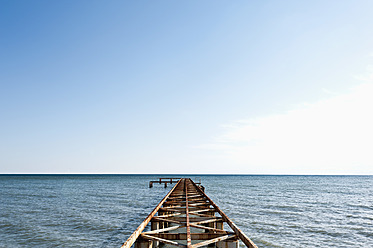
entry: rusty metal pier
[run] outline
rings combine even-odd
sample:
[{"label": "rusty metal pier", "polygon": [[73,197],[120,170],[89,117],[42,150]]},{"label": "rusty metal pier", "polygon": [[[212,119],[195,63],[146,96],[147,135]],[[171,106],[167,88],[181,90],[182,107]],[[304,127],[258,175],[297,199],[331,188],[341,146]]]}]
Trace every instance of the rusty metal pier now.
[{"label": "rusty metal pier", "polygon": [[181,179],[179,178],[159,178],[159,180],[154,180],[149,182],[149,188],[152,188],[153,187],[153,183],[157,183],[161,184],[163,183],[165,188],[167,188],[167,184],[171,184],[179,181]]},{"label": "rusty metal pier", "polygon": [[[189,178],[183,178],[177,180],[176,184],[161,201],[120,248],[129,248],[133,246],[136,248],[155,248],[164,245],[191,248],[205,247],[232,248],[239,248],[239,240],[250,248],[258,248],[228,217],[204,192],[201,186],[199,186]],[[151,231],[144,231],[145,227],[150,223]],[[230,229],[231,230],[224,230],[224,226]]]}]

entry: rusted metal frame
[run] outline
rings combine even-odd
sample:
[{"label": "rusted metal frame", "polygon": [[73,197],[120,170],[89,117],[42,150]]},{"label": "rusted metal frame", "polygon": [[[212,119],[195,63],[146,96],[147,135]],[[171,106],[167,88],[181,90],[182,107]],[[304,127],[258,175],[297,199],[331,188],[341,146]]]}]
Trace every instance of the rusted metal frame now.
[{"label": "rusted metal frame", "polygon": [[[192,223],[204,221],[214,219],[212,220],[221,221],[222,219],[222,218],[215,216],[206,216],[204,217],[189,217],[189,222]],[[182,222],[186,222],[186,217],[181,217],[183,216],[177,217],[170,217],[163,219],[163,216],[154,216],[153,219],[158,219],[164,221],[166,221],[166,219],[176,221]]]},{"label": "rusted metal frame", "polygon": [[168,209],[180,209],[184,208],[183,205],[179,204],[163,204],[164,207],[163,208],[166,212],[167,210]]},{"label": "rusted metal frame", "polygon": [[191,223],[190,222],[190,226],[193,227],[201,229],[208,230],[219,233],[226,234],[234,234],[236,233],[228,231],[220,229],[219,229],[208,227],[198,225]]},{"label": "rusted metal frame", "polygon": [[[181,214],[184,214],[185,212],[185,210],[170,210],[166,212],[170,212],[170,214],[168,214],[168,215]],[[167,216],[167,215],[167,214],[165,215],[159,215],[162,216]]]},{"label": "rusted metal frame", "polygon": [[[173,212],[169,214],[175,214],[179,213],[180,214],[184,214],[185,212],[185,210],[173,210],[175,211],[170,210],[165,212]],[[162,216],[167,216],[165,215],[159,215]]]},{"label": "rusted metal frame", "polygon": [[200,197],[200,195],[198,194],[191,194],[190,189],[189,188],[188,197],[189,201],[194,201],[194,198]]},{"label": "rusted metal frame", "polygon": [[177,207],[173,208],[161,208],[160,211],[171,212],[185,212],[185,207]]},{"label": "rusted metal frame", "polygon": [[168,201],[164,203],[164,207],[174,206],[178,207],[176,206],[184,206],[185,202],[186,201]]},{"label": "rusted metal frame", "polygon": [[208,204],[206,201],[200,202],[202,201],[193,201],[189,200],[189,205],[192,206],[205,206],[203,205],[207,203]]},{"label": "rusted metal frame", "polygon": [[204,198],[202,194],[201,196],[198,192],[198,194],[193,194],[191,198],[190,196],[190,200],[197,201],[204,200]]},{"label": "rusted metal frame", "polygon": [[210,203],[217,211],[222,217],[224,221],[228,224],[239,238],[247,247],[252,248],[257,248],[257,246],[236,226],[222,210],[205,194],[193,181],[192,182],[199,191],[202,195],[203,194]]},{"label": "rusted metal frame", "polygon": [[189,202],[189,207],[198,208],[208,208],[209,206],[210,205],[201,204],[197,205],[198,203],[199,202],[195,202],[191,203],[189,200],[188,204]]},{"label": "rusted metal frame", "polygon": [[130,248],[150,221],[158,211],[159,209],[162,205],[167,199],[179,184],[180,184],[181,180],[180,179],[170,191],[160,202],[153,210],[148,216],[138,227],[134,232],[126,241],[121,247],[122,248]]},{"label": "rusted metal frame", "polygon": [[215,222],[222,221],[222,218],[216,217],[215,218],[211,218],[203,221],[193,222],[193,224],[197,224],[197,225],[201,224],[205,224]]},{"label": "rusted metal frame", "polygon": [[164,208],[168,208],[169,207],[173,208],[173,207],[177,208],[175,207],[179,207],[183,206],[183,202],[174,202],[170,201],[172,202],[165,202],[163,205]]},{"label": "rusted metal frame", "polygon": [[177,180],[171,180],[173,181],[169,180],[162,180],[161,182],[158,180],[153,180],[149,182],[154,183],[159,183],[157,184],[166,183],[172,184],[177,182]]},{"label": "rusted metal frame", "polygon": [[[190,188],[189,190],[189,195],[188,193],[189,200],[193,200],[194,198],[198,198],[202,196],[198,193],[199,194],[193,193],[191,193],[195,191],[192,190],[192,192]],[[192,186],[193,188],[193,185],[189,185]],[[195,192],[197,192],[196,190]]]},{"label": "rusted metal frame", "polygon": [[[135,231],[122,247],[123,248],[129,248],[136,240],[139,236],[144,239],[154,240],[171,245],[182,247],[196,248],[228,239],[241,239],[246,246],[252,248],[257,248],[257,246],[244,234],[241,231],[220,209],[191,179],[183,179],[178,181],[176,185],[172,189],[163,199],[164,207],[167,205],[172,207],[165,209],[161,209],[165,212],[179,212],[162,216],[153,216],[151,220],[174,223],[179,225],[167,228],[141,233],[145,226],[142,229],[134,240],[132,240],[141,225]],[[234,233],[209,227],[200,226],[199,224],[205,224],[218,221],[224,221],[231,227]],[[210,233],[200,234],[190,234],[190,227],[203,229],[211,231]],[[171,237],[184,237],[186,234],[187,246],[171,240]],[[164,232],[178,229],[186,226],[187,233],[180,234],[170,233],[161,233]],[[218,212],[222,217],[199,214],[208,211]],[[199,237],[200,239],[205,241],[192,245],[191,242],[192,238],[197,241]],[[176,217],[184,212],[183,204],[185,204],[185,217]],[[210,205],[214,208],[203,208],[200,206],[208,206]],[[200,216],[198,218],[191,218],[190,215]],[[217,237],[208,240],[203,240],[210,237]],[[132,242],[130,246],[125,246],[126,244]],[[159,203],[156,208],[163,204]],[[146,218],[142,224],[147,220]]]},{"label": "rusted metal frame", "polygon": [[153,220],[157,220],[160,221],[173,223],[182,225],[183,224],[182,221],[179,221],[167,218],[158,217],[154,216],[153,219]]},{"label": "rusted metal frame", "polygon": [[184,196],[184,194],[182,192],[184,191],[180,190],[176,190],[178,191],[173,191],[175,192],[171,195],[176,196]]},{"label": "rusted metal frame", "polygon": [[208,240],[192,245],[191,248],[196,248],[210,244],[219,242],[224,240],[234,238],[238,236],[235,234],[232,235],[230,235],[220,236],[220,237]]},{"label": "rusted metal frame", "polygon": [[178,196],[174,196],[176,197],[170,197],[168,201],[174,202],[172,201],[185,201],[184,197]]},{"label": "rusted metal frame", "polygon": [[206,205],[196,205],[196,203],[192,203],[189,201],[188,200],[189,206],[189,207],[196,208],[207,208],[210,206]]},{"label": "rusted metal frame", "polygon": [[175,194],[175,192],[172,194],[170,196],[168,200],[169,201],[177,200],[185,198],[184,197],[184,195],[182,195],[178,192],[181,190],[177,189],[177,194]]},{"label": "rusted metal frame", "polygon": [[[212,208],[202,207],[190,207],[189,205],[189,211],[192,212],[196,212],[204,210],[203,212],[211,212],[215,211],[216,210]],[[212,209],[213,211],[211,211]]]},{"label": "rusted metal frame", "polygon": [[154,234],[164,232],[175,230],[179,229],[185,226],[179,225],[176,226],[174,226],[166,228],[154,230],[152,231],[142,232],[142,234]]},{"label": "rusted metal frame", "polygon": [[177,213],[169,214],[158,216],[161,217],[166,218],[171,217],[175,217],[183,214],[185,213],[181,213],[179,212]]},{"label": "rusted metal frame", "polygon": [[200,200],[196,201],[191,201],[190,200],[189,205],[190,203],[197,206],[204,206],[211,205],[206,201],[208,200]]},{"label": "rusted metal frame", "polygon": [[174,196],[173,195],[167,200],[170,201],[185,201],[185,197],[183,196],[178,196],[180,195]]},{"label": "rusted metal frame", "polygon": [[180,247],[186,247],[188,246],[178,243],[179,242],[169,240],[156,237],[150,235],[142,234],[141,235],[142,237],[146,239],[154,240],[164,243],[171,245],[177,246]]},{"label": "rusted metal frame", "polygon": [[210,219],[214,217],[217,217],[215,216],[205,214],[191,213],[191,215],[202,217],[206,217]]},{"label": "rusted metal frame", "polygon": [[204,201],[203,202],[191,203],[188,204],[191,206],[210,206],[210,204],[208,202]]},{"label": "rusted metal frame", "polygon": [[[159,233],[151,235],[153,237],[155,237],[168,240],[186,240],[186,233]],[[191,233],[191,236],[192,240],[209,240],[217,238],[225,235],[226,234],[218,233]],[[234,235],[236,234],[234,233],[230,233]]]},{"label": "rusted metal frame", "polygon": [[190,192],[188,194],[189,199],[198,197],[202,196],[198,193],[194,193]]},{"label": "rusted metal frame", "polygon": [[210,204],[205,201],[201,202],[202,201],[189,201],[189,205],[195,207],[206,207],[210,205]]},{"label": "rusted metal frame", "polygon": [[170,207],[170,209],[184,209],[185,211],[185,202],[177,202],[179,203],[169,204],[164,205],[164,206],[166,209]]},{"label": "rusted metal frame", "polygon": [[187,178],[184,182],[185,197],[186,205],[186,230],[187,234],[186,238],[187,242],[187,247],[190,247],[191,245],[191,236],[189,222],[189,216],[188,199],[188,180]]},{"label": "rusted metal frame", "polygon": [[[189,201],[189,207],[191,208],[206,209],[210,208],[210,205],[204,204],[196,205],[198,204],[191,204]],[[213,208],[211,207],[211,209],[215,209]]]},{"label": "rusted metal frame", "polygon": [[191,214],[203,212],[215,212],[215,210],[213,209],[199,209],[201,210],[190,211],[189,213]]},{"label": "rusted metal frame", "polygon": [[200,200],[190,200],[189,198],[189,203],[196,204],[201,204],[199,203],[206,204],[206,203],[209,204],[206,199]]},{"label": "rusted metal frame", "polygon": [[169,200],[166,202],[171,203],[169,202],[174,203],[185,202],[185,201],[184,197],[175,197],[171,199],[167,199]]},{"label": "rusted metal frame", "polygon": [[172,211],[183,210],[185,211],[185,207],[181,205],[179,205],[177,206],[161,207],[160,210],[168,211]]},{"label": "rusted metal frame", "polygon": [[169,199],[171,201],[181,199],[185,200],[183,199],[186,197],[182,196],[170,196]]},{"label": "rusted metal frame", "polygon": [[211,217],[209,218],[216,216],[208,213],[212,213],[215,211],[205,211],[201,213],[200,214],[198,210],[194,210],[196,211],[189,211],[189,215],[190,214],[196,215],[202,217]]},{"label": "rusted metal frame", "polygon": [[[194,208],[198,207],[199,208],[205,207],[207,206],[195,205],[198,203],[202,203],[199,201],[191,201],[189,198],[188,204],[189,202],[189,208],[190,207],[194,207]],[[206,201],[202,202],[205,203],[206,203]],[[194,204],[192,205],[190,205],[190,204]]]},{"label": "rusted metal frame", "polygon": [[193,207],[189,206],[189,212],[196,212],[204,210],[206,212],[212,212],[216,211],[216,210],[212,208],[202,207]]},{"label": "rusted metal frame", "polygon": [[192,202],[198,202],[206,200],[204,199],[203,199],[201,195],[196,195],[193,197],[189,197],[189,201]]},{"label": "rusted metal frame", "polygon": [[157,180],[152,180],[149,182],[158,183],[171,182],[172,180],[172,183],[177,183],[177,181],[178,181],[182,178],[160,178]]}]

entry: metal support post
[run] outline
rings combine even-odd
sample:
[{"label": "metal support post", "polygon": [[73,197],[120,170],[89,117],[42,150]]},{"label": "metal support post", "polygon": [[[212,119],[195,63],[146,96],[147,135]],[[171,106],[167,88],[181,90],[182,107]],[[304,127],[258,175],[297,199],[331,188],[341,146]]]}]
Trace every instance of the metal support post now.
[{"label": "metal support post", "polygon": [[218,242],[217,241],[216,246],[218,248],[239,248],[239,240],[226,240]]},{"label": "metal support post", "polygon": [[153,241],[149,240],[141,239],[139,239],[135,242],[134,247],[135,248],[153,248]]}]

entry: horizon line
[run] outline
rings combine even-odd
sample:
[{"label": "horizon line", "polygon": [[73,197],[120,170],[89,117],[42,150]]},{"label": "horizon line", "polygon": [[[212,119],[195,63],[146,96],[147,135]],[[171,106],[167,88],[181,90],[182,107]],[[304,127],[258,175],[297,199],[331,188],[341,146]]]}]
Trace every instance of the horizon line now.
[{"label": "horizon line", "polygon": [[258,173],[248,174],[241,174],[219,173],[201,173],[197,174],[193,173],[0,173],[0,176],[149,176],[168,175],[179,176],[183,175],[188,176],[373,176],[373,174],[262,174]]}]

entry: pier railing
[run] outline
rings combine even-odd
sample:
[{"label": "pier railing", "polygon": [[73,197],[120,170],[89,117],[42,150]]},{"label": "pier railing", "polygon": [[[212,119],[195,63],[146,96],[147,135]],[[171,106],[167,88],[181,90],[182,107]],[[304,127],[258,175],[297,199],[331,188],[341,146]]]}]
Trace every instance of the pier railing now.
[{"label": "pier railing", "polygon": [[[248,248],[258,248],[228,217],[203,191],[201,187],[188,178],[181,178],[176,184],[154,209],[122,246],[121,248],[129,248],[134,245],[135,248],[155,248],[163,244],[174,246],[190,248],[196,248],[206,246],[215,246],[219,248],[238,248],[240,239]],[[150,231],[144,231],[145,227],[150,223]],[[229,226],[231,230],[224,230],[224,223]]]},{"label": "pier railing", "polygon": [[165,188],[167,188],[167,184],[170,184],[178,182],[181,178],[159,178],[159,180],[154,180],[149,182],[149,188],[152,188],[153,187],[153,183],[157,183],[161,184],[163,183]]}]

